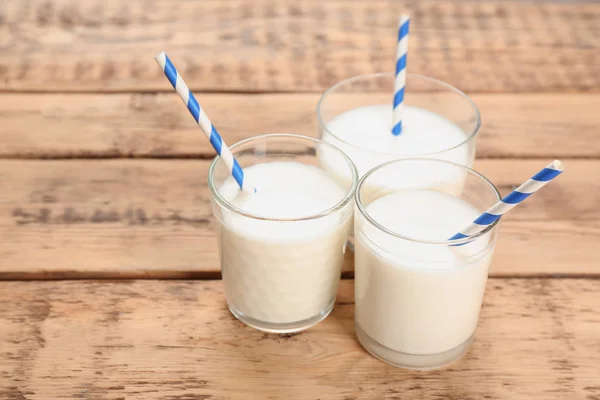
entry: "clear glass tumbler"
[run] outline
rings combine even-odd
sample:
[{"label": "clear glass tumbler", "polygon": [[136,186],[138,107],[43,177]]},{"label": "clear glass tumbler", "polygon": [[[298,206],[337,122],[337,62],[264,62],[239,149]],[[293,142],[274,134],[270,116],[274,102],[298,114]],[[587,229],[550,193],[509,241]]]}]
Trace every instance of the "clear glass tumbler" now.
[{"label": "clear glass tumbler", "polygon": [[[270,134],[248,138],[229,147],[249,179],[256,185],[257,192],[249,196],[239,190],[222,160],[218,156],[210,166],[208,180],[211,193],[212,210],[216,220],[221,267],[227,302],[230,310],[239,320],[259,330],[280,333],[300,331],[309,328],[323,319],[331,312],[335,301],[347,239],[350,230],[353,210],[353,196],[358,179],[354,165],[346,155],[332,145],[310,137],[288,134]],[[324,152],[345,167],[345,172],[352,178],[348,186],[342,185],[320,166],[318,155]]]},{"label": "clear glass tumbler", "polygon": [[[317,116],[320,138],[346,152],[355,164],[360,177],[376,166],[389,161],[409,157],[423,157],[447,160],[471,167],[474,159],[476,138],[481,124],[480,113],[474,102],[461,91],[444,82],[423,75],[407,74],[404,99],[406,119],[403,123],[405,133],[395,138],[391,133],[394,75],[390,73],[377,73],[357,76],[339,82],[324,93],[317,106]],[[333,162],[324,158],[323,165],[342,181],[348,181],[352,178]]]},{"label": "clear glass tumbler", "polygon": [[[440,367],[457,359],[467,351],[475,331],[497,235],[498,220],[473,237],[457,240],[447,240],[500,199],[500,195],[492,183],[478,173],[463,165],[435,159],[412,158],[388,162],[368,172],[359,182],[355,198],[356,207],[354,220],[355,260],[355,329],[359,341],[371,354],[390,364],[411,369],[427,369]],[[464,189],[459,192],[455,191],[451,180],[461,175]],[[373,179],[382,189],[374,193],[365,189]],[[441,177],[438,172],[443,168],[448,173]],[[381,186],[387,179],[389,186]]]}]

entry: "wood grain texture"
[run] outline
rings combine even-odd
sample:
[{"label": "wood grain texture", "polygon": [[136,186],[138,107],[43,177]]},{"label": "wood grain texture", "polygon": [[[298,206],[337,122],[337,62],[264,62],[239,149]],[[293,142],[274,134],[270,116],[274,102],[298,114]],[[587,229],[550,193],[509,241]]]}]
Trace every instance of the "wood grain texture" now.
[{"label": "wood grain texture", "polygon": [[89,0],[84,2],[69,0],[4,0],[0,6],[0,91],[169,91],[170,87],[152,58],[159,50],[166,49],[192,89],[208,91],[320,91],[344,78],[363,73],[392,70],[398,17],[403,11],[412,15],[409,71],[437,77],[467,91],[550,91],[599,90],[600,82],[597,66],[600,62],[600,4],[565,4],[491,1],[479,2],[368,0],[305,0],[151,1]]},{"label": "wood grain texture", "polygon": [[[209,160],[2,160],[0,167],[0,279],[99,277],[103,278],[144,277],[172,278],[218,276],[219,265],[206,178]],[[595,184],[600,166],[600,160],[567,160],[565,174],[512,212],[503,221],[496,255],[492,268],[492,275],[600,274],[595,248],[600,237],[600,213],[597,207],[600,195]],[[546,164],[547,160],[476,160],[476,168],[493,181],[505,195]],[[353,270],[352,255],[348,255],[344,267],[347,275]]]},{"label": "wood grain texture", "polygon": [[[127,94],[0,94],[0,157],[9,158],[129,157],[213,157],[214,151],[175,94],[151,94],[131,93]],[[478,138],[477,156],[483,158],[514,157],[600,157],[600,114],[594,110],[600,109],[600,94],[476,94],[471,96],[480,109],[484,123]],[[316,107],[320,94],[202,94],[199,98],[215,124],[228,143],[234,143],[244,138],[263,133],[288,132],[317,136]]]},{"label": "wood grain texture", "polygon": [[243,325],[232,317],[226,307],[222,285],[220,281],[148,281],[109,283],[79,282],[2,282],[0,289],[0,396],[6,400],[62,398],[216,400],[238,398],[319,399],[393,399],[416,398],[439,399],[596,399],[600,394],[598,383],[600,354],[600,317],[593,305],[600,304],[600,280],[491,279],[488,284],[475,341],[467,356],[448,368],[434,372],[411,372],[389,366],[368,355],[355,340],[353,329],[353,281],[342,281],[335,310],[325,321],[304,333],[280,336],[261,333]]}]

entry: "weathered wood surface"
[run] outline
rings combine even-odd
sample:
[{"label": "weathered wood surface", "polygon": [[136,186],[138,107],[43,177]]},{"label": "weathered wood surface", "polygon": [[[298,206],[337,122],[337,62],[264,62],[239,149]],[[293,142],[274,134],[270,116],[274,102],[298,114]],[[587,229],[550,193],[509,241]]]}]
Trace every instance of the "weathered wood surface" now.
[{"label": "weathered wood surface", "polygon": [[237,398],[318,399],[402,399],[406,398],[457,399],[595,399],[599,397],[600,316],[596,310],[600,300],[600,281],[581,279],[491,279],[488,284],[475,341],[465,357],[445,370],[434,372],[410,372],[389,366],[375,359],[360,347],[353,334],[353,281],[342,281],[337,304],[333,312],[325,321],[304,333],[284,336],[264,334],[243,325],[232,317],[226,307],[221,281],[151,281],[98,283],[90,282],[3,282],[0,296],[0,397],[11,400],[60,398],[117,399],[204,399],[215,400]]},{"label": "weathered wood surface", "polygon": [[[215,152],[174,93],[158,94],[129,93],[125,94],[0,94],[0,157],[23,158],[115,157],[183,157],[212,156]],[[473,98],[482,113],[483,126],[479,134],[477,156],[481,158],[516,157],[600,157],[600,151],[600,99],[600,94],[474,94]],[[257,94],[253,95],[205,94],[197,96],[228,143],[233,143],[247,137],[263,133],[286,132],[317,136],[317,126],[315,110],[320,94]]]},{"label": "weathered wood surface", "polygon": [[[205,175],[213,153],[151,57],[164,48],[194,90],[228,143],[266,131],[316,135],[315,107],[321,91],[344,78],[363,73],[392,70],[398,14],[407,10],[413,17],[409,71],[438,77],[470,93],[484,115],[476,165],[505,194],[552,158],[565,158],[566,173],[503,220],[475,343],[469,353],[454,366],[439,372],[412,373],[387,366],[367,354],[354,339],[352,280],[342,280],[335,312],[325,321],[304,334],[281,336],[262,334],[239,323],[228,313],[220,281],[113,281],[0,282],[0,399],[192,399],[269,398],[326,399],[399,398],[466,399],[600,399],[600,266],[597,249],[600,236],[600,192],[597,183],[600,170],[600,37],[600,3],[560,2],[341,0],[162,0],[2,0],[0,10],[0,279],[143,278],[218,278],[220,274]],[[83,158],[195,158],[183,160],[83,160]],[[353,276],[352,254],[346,254],[344,277]],[[39,158],[77,158],[72,160],[43,160]]]},{"label": "weathered wood surface", "polygon": [[[210,160],[2,160],[0,167],[0,278],[139,277],[187,277],[218,276],[219,266],[206,177]],[[600,234],[600,195],[596,183],[600,160],[565,160],[566,173],[509,214],[502,223],[497,252],[492,268],[493,275],[600,274],[596,248]],[[493,181],[505,195],[545,164],[548,160],[476,160],[476,168]],[[348,255],[344,268],[347,274],[353,270],[352,256]]]},{"label": "weathered wood surface", "polygon": [[600,87],[600,77],[597,67],[600,62],[600,5],[488,1],[484,2],[419,1],[273,0],[184,1],[108,0],[4,0],[0,5],[0,91],[171,91],[152,57],[161,50],[167,50],[192,89],[210,91],[320,91],[349,76],[376,71],[392,71],[398,15],[408,11],[412,16],[409,70],[439,78],[468,91],[597,91]]}]

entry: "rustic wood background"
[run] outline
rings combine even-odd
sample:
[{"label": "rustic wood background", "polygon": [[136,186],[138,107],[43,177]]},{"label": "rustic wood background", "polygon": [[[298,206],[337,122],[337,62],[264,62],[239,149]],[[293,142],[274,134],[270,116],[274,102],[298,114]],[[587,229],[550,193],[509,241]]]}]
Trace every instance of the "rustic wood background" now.
[{"label": "rustic wood background", "polygon": [[[191,399],[266,398],[336,399],[386,398],[519,399],[600,399],[600,111],[600,2],[329,0],[5,0],[0,3],[0,281],[0,399]],[[283,336],[266,335],[247,328],[231,317],[225,307],[205,176],[213,152],[151,58],[164,48],[228,142],[266,132],[292,132],[316,136],[315,108],[321,92],[338,81],[357,74],[392,70],[397,16],[404,11],[412,15],[409,70],[442,79],[469,93],[481,109],[483,121],[475,167],[506,193],[553,158],[563,159],[567,172],[504,219],[475,343],[465,359],[443,371],[416,374],[390,367],[368,356],[353,337],[352,255],[346,259],[337,307],[328,319],[305,333]]]}]

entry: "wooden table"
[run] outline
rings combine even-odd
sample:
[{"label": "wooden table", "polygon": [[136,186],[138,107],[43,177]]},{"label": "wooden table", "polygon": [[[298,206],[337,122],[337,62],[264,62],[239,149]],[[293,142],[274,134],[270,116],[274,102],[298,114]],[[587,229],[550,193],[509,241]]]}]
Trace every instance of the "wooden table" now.
[{"label": "wooden table", "polygon": [[[205,399],[250,398],[351,399],[374,398],[533,399],[600,399],[600,268],[599,263],[600,205],[600,4],[577,3],[484,2],[333,0],[124,1],[116,0],[4,0],[0,5],[0,280],[0,399]],[[420,373],[395,369],[368,356],[353,336],[353,262],[347,256],[335,312],[322,323],[302,334],[278,336],[260,333],[239,323],[226,310],[210,213],[206,174],[213,152],[151,58],[165,48],[229,143],[259,133],[279,131],[316,135],[314,109],[321,92],[344,77],[392,68],[397,16],[405,10],[413,16],[409,70],[440,78],[468,92],[481,109],[483,121],[475,167],[506,193],[554,157],[563,159],[567,173],[504,219],[474,345],[461,361],[443,371]]]}]

